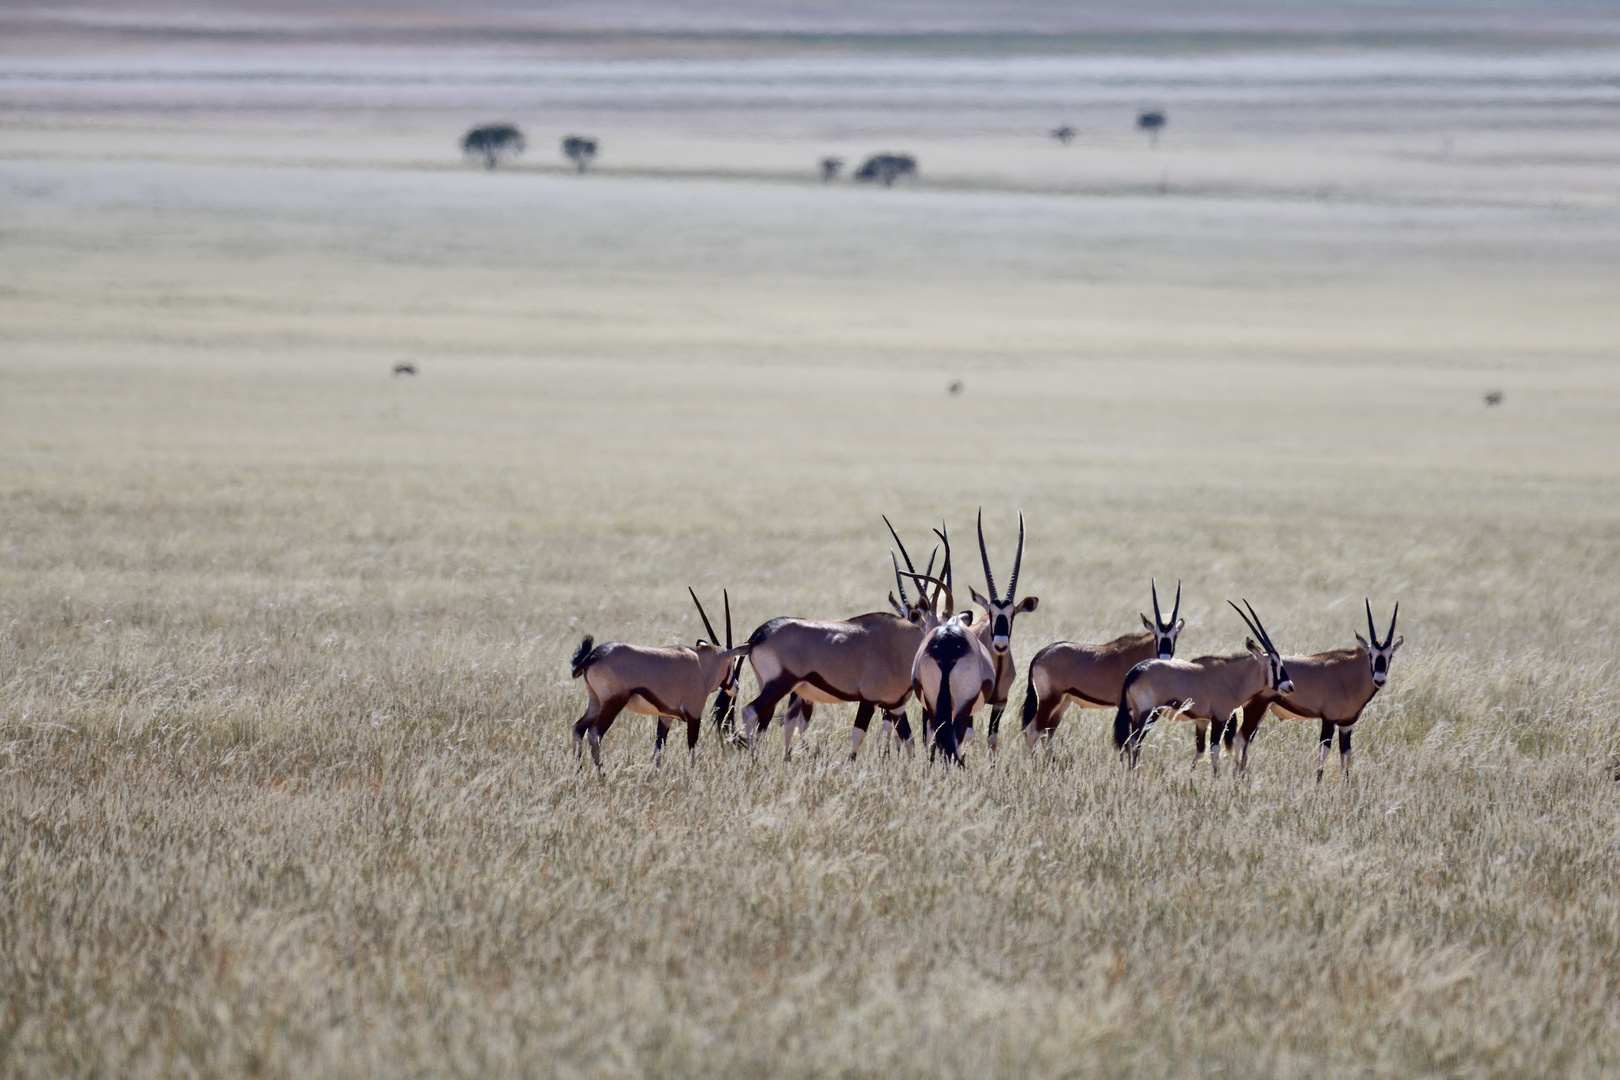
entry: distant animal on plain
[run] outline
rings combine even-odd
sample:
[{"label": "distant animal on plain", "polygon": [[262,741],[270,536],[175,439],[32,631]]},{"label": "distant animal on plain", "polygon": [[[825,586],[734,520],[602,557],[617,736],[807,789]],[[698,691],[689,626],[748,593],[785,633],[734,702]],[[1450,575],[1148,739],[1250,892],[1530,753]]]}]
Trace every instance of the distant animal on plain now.
[{"label": "distant animal on plain", "polygon": [[1489,407],[1499,406],[1503,403],[1504,397],[1504,392],[1500,390],[1494,390],[1484,394],[1484,403]]},{"label": "distant animal on plain", "polygon": [[965,389],[964,384],[962,380],[952,380],[948,385],[947,389],[949,394],[953,396],[960,395]]},{"label": "distant animal on plain", "polygon": [[1167,125],[1167,118],[1165,112],[1161,110],[1153,109],[1140,111],[1137,117],[1136,124],[1138,129],[1149,133],[1152,147],[1156,147],[1160,133]]},{"label": "distant animal on plain", "polygon": [[1043,739],[1050,754],[1053,737],[1068,707],[1073,703],[1085,708],[1117,708],[1126,678],[1137,664],[1150,659],[1173,660],[1177,639],[1185,624],[1179,616],[1181,585],[1178,580],[1173,612],[1167,620],[1162,614],[1156,592],[1156,582],[1150,582],[1154,616],[1140,615],[1147,633],[1127,634],[1104,644],[1085,644],[1065,641],[1055,642],[1041,649],[1030,662],[1026,695],[1022,707],[1023,734],[1032,753]]},{"label": "distant animal on plain", "polygon": [[491,124],[473,128],[466,133],[460,144],[465,157],[481,159],[486,169],[493,170],[503,161],[522,153],[526,145],[523,135],[518,128],[510,124]]},{"label": "distant animal on plain", "polygon": [[1063,125],[1050,132],[1050,137],[1057,141],[1062,145],[1067,146],[1074,138],[1076,134],[1075,130],[1071,127],[1067,125]]},{"label": "distant animal on plain", "polygon": [[831,182],[837,178],[844,164],[844,159],[837,157],[824,157],[819,164],[822,182]]},{"label": "distant animal on plain", "polygon": [[393,375],[397,376],[402,375],[408,375],[415,376],[418,372],[417,368],[412,362],[402,362],[395,364],[392,370]]},{"label": "distant animal on plain", "polygon": [[595,139],[574,135],[564,137],[561,143],[562,153],[575,165],[577,173],[584,173],[598,152],[598,144]]},{"label": "distant animal on plain", "polygon": [[868,158],[854,175],[855,180],[862,182],[880,182],[887,186],[891,186],[900,178],[915,178],[918,174],[918,167],[914,158],[907,154],[879,153]]},{"label": "distant animal on plain", "polygon": [[597,646],[587,635],[572,655],[571,677],[584,679],[588,696],[588,708],[572,729],[576,756],[582,756],[584,742],[588,739],[593,763],[601,769],[600,742],[622,710],[656,717],[659,722],[653,757],[660,758],[671,720],[683,720],[687,725],[689,753],[694,760],[704,706],[710,694],[725,688],[734,693],[740,666],[736,661],[747,654],[750,647],[722,648],[694,592],[693,597],[710,637],[699,639],[693,647],[650,647],[612,642]]},{"label": "distant animal on plain", "polygon": [[1379,640],[1368,599],[1366,605],[1369,639],[1355,633],[1358,648],[1337,650],[1306,656],[1283,657],[1295,688],[1288,692],[1267,691],[1243,705],[1241,728],[1235,716],[1227,722],[1224,741],[1234,755],[1240,773],[1247,765],[1248,749],[1267,710],[1285,719],[1320,719],[1321,725],[1317,781],[1321,780],[1331,748],[1334,731],[1338,731],[1341,765],[1347,775],[1350,769],[1352,730],[1365,708],[1386,682],[1393,656],[1405,639],[1395,637],[1398,603],[1384,639]]},{"label": "distant animal on plain", "polygon": [[1150,659],[1137,665],[1126,677],[1116,715],[1113,735],[1115,747],[1135,768],[1146,729],[1160,714],[1189,718],[1195,722],[1195,769],[1204,755],[1206,733],[1212,721],[1216,726],[1211,746],[1212,766],[1218,774],[1221,735],[1231,715],[1261,693],[1274,690],[1285,696],[1296,689],[1282,659],[1251,605],[1247,614],[1233,605],[1260,643],[1248,638],[1245,653],[1228,656],[1203,656],[1190,661]]}]

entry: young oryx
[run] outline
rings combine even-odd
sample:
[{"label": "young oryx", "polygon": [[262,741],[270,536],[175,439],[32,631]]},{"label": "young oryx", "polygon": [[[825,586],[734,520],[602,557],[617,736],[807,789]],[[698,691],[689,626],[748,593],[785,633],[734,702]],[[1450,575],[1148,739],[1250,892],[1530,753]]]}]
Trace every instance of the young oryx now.
[{"label": "young oryx", "polygon": [[1023,514],[1019,514],[1020,533],[1015,561],[1005,598],[1000,598],[995,586],[983,533],[981,507],[978,520],[978,539],[989,598],[980,595],[976,589],[970,589],[972,600],[986,611],[985,616],[972,624],[971,630],[989,650],[995,669],[994,685],[988,700],[991,710],[987,733],[987,746],[993,754],[998,742],[1000,721],[1008,700],[1015,673],[1015,665],[1010,646],[1010,636],[1013,622],[1018,614],[1035,611],[1039,602],[1038,597],[1030,596],[1019,602],[1015,602],[1025,538]]},{"label": "young oryx", "polygon": [[1184,620],[1179,619],[1181,587],[1178,581],[1174,610],[1168,622],[1163,618],[1156,593],[1156,582],[1150,582],[1155,615],[1151,622],[1144,612],[1140,614],[1148,633],[1128,634],[1102,645],[1056,642],[1040,650],[1032,660],[1022,712],[1024,737],[1031,752],[1043,738],[1050,753],[1053,736],[1069,704],[1077,703],[1086,708],[1117,708],[1127,674],[1140,662],[1150,659],[1171,660]]},{"label": "young oryx", "polygon": [[923,708],[925,723],[925,740],[959,765],[962,761],[960,750],[971,726],[972,717],[992,693],[996,676],[995,662],[983,641],[969,627],[970,611],[953,618],[954,600],[951,590],[949,539],[941,531],[946,553],[942,580],[915,574],[919,581],[931,581],[936,587],[936,598],[943,592],[947,605],[937,624],[930,628],[912,663],[912,688]]},{"label": "young oryx", "polygon": [[[724,685],[734,694],[738,667],[734,660],[748,653],[748,646],[727,649],[701,637],[694,647],[649,647],[614,642],[593,647],[593,638],[585,636],[572,657],[572,678],[584,678],[590,703],[573,728],[573,740],[577,755],[582,753],[582,743],[588,733],[593,763],[601,768],[600,741],[622,710],[659,718],[654,754],[656,761],[661,754],[671,720],[685,720],[690,754],[694,761],[703,709],[709,695]],[[716,635],[699,602],[698,609],[711,639]]]},{"label": "young oryx", "polygon": [[[926,594],[920,604],[898,603],[894,606],[905,614],[874,612],[841,621],[819,621],[790,618],[775,618],[755,629],[748,642],[748,658],[760,687],[759,695],[742,709],[741,719],[750,748],[757,746],[757,735],[768,726],[780,701],[793,692],[805,703],[857,702],[858,707],[851,739],[851,757],[858,751],[875,710],[882,709],[892,720],[909,748],[910,729],[903,710],[912,692],[910,666],[925,633],[936,621]],[[807,708],[794,716],[800,731],[809,722]],[[793,731],[784,732],[784,757],[790,756]]]},{"label": "young oryx", "polygon": [[1207,727],[1212,720],[1217,724],[1211,764],[1218,773],[1219,738],[1231,713],[1265,691],[1275,690],[1285,695],[1295,690],[1287,669],[1255,612],[1245,599],[1248,614],[1232,605],[1262,644],[1246,639],[1246,653],[1223,657],[1201,657],[1191,661],[1151,659],[1136,665],[1125,678],[1114,726],[1114,743],[1123,755],[1128,752],[1133,768],[1139,759],[1141,742],[1146,728],[1163,709],[1193,719],[1196,724],[1196,751],[1193,768],[1203,756]]},{"label": "young oryx", "polygon": [[1263,694],[1244,705],[1241,728],[1234,719],[1226,725],[1225,745],[1234,752],[1239,771],[1246,767],[1249,747],[1268,708],[1280,718],[1321,720],[1320,750],[1317,779],[1321,780],[1330,751],[1334,729],[1338,731],[1341,763],[1347,775],[1351,765],[1351,731],[1369,702],[1385,684],[1394,653],[1405,640],[1394,636],[1398,614],[1398,602],[1383,642],[1379,642],[1368,598],[1366,608],[1370,641],[1355,634],[1359,647],[1285,658],[1295,687],[1282,695]]}]

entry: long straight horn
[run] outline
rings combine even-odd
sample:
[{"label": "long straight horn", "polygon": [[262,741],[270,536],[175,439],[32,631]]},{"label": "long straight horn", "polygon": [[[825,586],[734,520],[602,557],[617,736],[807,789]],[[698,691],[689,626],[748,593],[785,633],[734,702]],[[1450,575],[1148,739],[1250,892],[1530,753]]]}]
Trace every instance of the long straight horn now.
[{"label": "long straight horn", "polygon": [[1155,614],[1155,621],[1157,628],[1161,631],[1166,629],[1156,592],[1156,580],[1150,578],[1150,587]]},{"label": "long straight horn", "polygon": [[915,568],[904,546],[893,527],[885,515],[883,515],[883,519],[891,534],[900,550],[902,556],[907,565],[907,569],[914,572]]},{"label": "long straight horn", "polygon": [[1253,619],[1256,626],[1259,632],[1263,637],[1265,646],[1271,653],[1276,654],[1277,650],[1265,629],[1258,615],[1249,603],[1245,598],[1244,603]]},{"label": "long straight horn", "polygon": [[710,642],[718,642],[718,638],[704,610],[693,589],[689,585],[689,592],[699,612],[709,636]]},{"label": "long straight horn", "polygon": [[1370,598],[1364,598],[1369,634],[1372,645],[1376,647],[1380,645],[1379,636],[1377,633],[1373,615],[1370,606]]},{"label": "long straight horn", "polygon": [[1388,633],[1382,647],[1386,648],[1392,643],[1394,637],[1399,608],[1399,602],[1397,600]]},{"label": "long straight horn", "polygon": [[1179,607],[1181,599],[1181,581],[1178,579],[1175,603],[1171,619],[1167,630],[1174,627],[1179,617]]},{"label": "long straight horn", "polygon": [[1020,530],[1018,546],[1013,569],[1005,602],[1010,604],[1015,598],[1019,576],[1021,569],[1021,561],[1024,550],[1025,532],[1023,515],[1020,510],[1019,519]]},{"label": "long straight horn", "polygon": [[948,538],[948,527],[942,523],[942,529],[934,530],[941,539],[944,546],[944,561],[942,565],[940,576],[948,586],[954,582],[951,564],[951,551]]},{"label": "long straight horn", "polygon": [[[938,590],[934,592],[933,596],[928,596],[927,585],[918,585],[921,602],[931,611],[936,607],[938,600]],[[939,546],[936,544],[930,555],[925,574],[932,575],[934,571],[934,565],[939,552]]]},{"label": "long straight horn", "polygon": [[1233,602],[1229,600],[1228,603],[1238,613],[1250,630],[1255,636],[1263,641],[1264,635],[1244,611]]},{"label": "long straight horn", "polygon": [[988,591],[992,601],[999,602],[999,594],[996,589],[982,528],[982,506],[978,513],[978,521],[977,525],[978,539]]},{"label": "long straight horn", "polygon": [[894,567],[895,578],[901,601],[906,606],[910,607],[910,601],[903,583],[903,577],[899,569],[898,561],[892,548],[891,551],[891,561]]},{"label": "long straight horn", "polygon": [[729,608],[729,596],[727,591],[723,589],[723,594],[725,610],[726,639],[725,644],[727,651],[733,647],[733,635],[731,614]]}]

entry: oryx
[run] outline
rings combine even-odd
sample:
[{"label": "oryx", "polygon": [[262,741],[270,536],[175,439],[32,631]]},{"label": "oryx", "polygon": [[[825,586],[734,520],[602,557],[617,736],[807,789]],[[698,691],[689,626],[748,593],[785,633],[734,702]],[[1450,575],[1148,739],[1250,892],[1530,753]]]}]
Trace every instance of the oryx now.
[{"label": "oryx", "polygon": [[1289,673],[1253,608],[1244,600],[1249,614],[1231,604],[1261,643],[1246,639],[1246,653],[1220,657],[1201,657],[1190,661],[1150,659],[1136,665],[1126,677],[1114,723],[1114,743],[1124,756],[1128,752],[1133,768],[1137,762],[1145,730],[1162,710],[1193,719],[1196,725],[1196,749],[1194,769],[1203,755],[1208,724],[1217,723],[1211,763],[1218,773],[1219,737],[1231,713],[1266,691],[1275,690],[1286,695],[1294,689]]},{"label": "oryx", "polygon": [[[760,687],[758,695],[742,709],[741,720],[750,748],[757,745],[757,736],[768,727],[779,702],[790,694],[796,695],[784,732],[784,758],[790,757],[793,736],[807,726],[814,703],[854,702],[858,706],[851,738],[851,758],[856,755],[875,711],[881,708],[909,747],[910,729],[903,710],[911,692],[911,663],[926,632],[936,621],[926,589],[916,605],[906,596],[898,566],[891,551],[902,599],[890,598],[894,612],[871,612],[836,622],[777,617],[758,627],[750,637],[748,658]],[[895,537],[909,568],[912,564],[902,543]]]},{"label": "oryx", "polygon": [[1138,663],[1150,659],[1171,660],[1184,621],[1179,618],[1181,586],[1178,580],[1174,609],[1168,621],[1163,616],[1156,593],[1156,582],[1150,581],[1155,616],[1151,621],[1145,613],[1139,613],[1148,633],[1124,635],[1105,644],[1098,645],[1059,641],[1040,649],[1030,663],[1026,695],[1022,707],[1023,732],[1031,752],[1043,738],[1050,753],[1053,735],[1070,703],[1086,708],[1117,708],[1126,676]]},{"label": "oryx", "polygon": [[[971,726],[972,717],[991,695],[996,681],[996,666],[989,648],[970,627],[971,611],[953,617],[954,603],[948,577],[942,580],[915,574],[920,581],[930,581],[936,585],[936,597],[943,592],[946,606],[937,624],[928,631],[912,663],[912,687],[924,711],[926,740],[958,765],[962,763],[960,749]],[[949,568],[949,548],[947,539],[945,567]]]},{"label": "oryx", "polygon": [[[573,743],[578,755],[588,734],[593,763],[601,767],[600,744],[603,736],[622,710],[659,718],[653,758],[659,759],[672,719],[686,722],[689,751],[694,761],[703,709],[709,695],[724,686],[734,694],[740,657],[746,655],[749,647],[726,648],[700,637],[694,646],[650,647],[614,642],[594,646],[592,637],[586,635],[572,657],[572,678],[584,678],[589,700],[586,711],[573,727]],[[711,639],[716,635],[694,592],[691,593]],[[729,616],[729,596],[725,597]]]},{"label": "oryx", "polygon": [[1351,732],[1369,702],[1385,684],[1393,656],[1405,639],[1394,637],[1399,606],[1397,602],[1388,630],[1381,643],[1374,623],[1369,599],[1365,601],[1370,641],[1357,633],[1358,648],[1336,650],[1305,656],[1285,657],[1294,688],[1281,694],[1264,693],[1243,706],[1241,727],[1235,718],[1227,723],[1225,734],[1226,747],[1233,750],[1239,771],[1246,768],[1248,749],[1268,708],[1281,719],[1320,719],[1320,749],[1317,777],[1321,781],[1331,747],[1334,730],[1338,732],[1341,763],[1346,775],[1351,767]]},{"label": "oryx", "polygon": [[1011,627],[1018,614],[1036,611],[1040,599],[1032,595],[1016,602],[1016,592],[1024,548],[1025,534],[1023,514],[1019,513],[1019,540],[1014,564],[1005,597],[998,595],[983,534],[981,507],[978,518],[978,540],[989,598],[982,596],[974,589],[969,588],[973,602],[985,609],[985,615],[971,625],[971,630],[988,649],[995,668],[995,678],[993,688],[987,700],[991,710],[987,731],[987,746],[993,754],[997,746],[1000,721],[1006,706],[1015,675],[1015,663],[1010,646]]}]

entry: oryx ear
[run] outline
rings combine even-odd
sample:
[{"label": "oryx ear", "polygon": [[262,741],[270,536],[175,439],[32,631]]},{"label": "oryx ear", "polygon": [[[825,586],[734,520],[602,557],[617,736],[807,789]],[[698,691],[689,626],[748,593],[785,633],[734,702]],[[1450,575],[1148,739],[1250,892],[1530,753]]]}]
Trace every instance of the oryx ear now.
[{"label": "oryx ear", "polygon": [[1251,638],[1245,638],[1245,646],[1248,651],[1258,657],[1262,657],[1266,655],[1265,651]]},{"label": "oryx ear", "polygon": [[970,586],[970,595],[973,602],[984,608],[988,611],[991,609],[991,603],[980,594],[977,589]]},{"label": "oryx ear", "polygon": [[1021,602],[1016,610],[1021,613],[1033,612],[1037,609],[1039,602],[1038,597],[1028,596]]},{"label": "oryx ear", "polygon": [[1185,624],[1185,619],[1178,619],[1175,624],[1171,632],[1177,635],[1181,632]]},{"label": "oryx ear", "polygon": [[1357,632],[1354,636],[1358,643],[1365,652],[1372,653],[1372,648],[1364,637]]},{"label": "oryx ear", "polygon": [[1156,632],[1158,627],[1142,612],[1140,616],[1144,625],[1149,632]]},{"label": "oryx ear", "polygon": [[1390,653],[1393,655],[1394,651],[1399,648],[1404,641],[1404,636],[1402,636],[1397,638],[1389,648]]},{"label": "oryx ear", "polygon": [[957,614],[955,617],[962,625],[966,626],[971,625],[974,620],[972,611],[965,611]]}]

